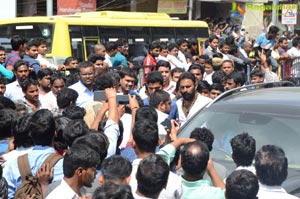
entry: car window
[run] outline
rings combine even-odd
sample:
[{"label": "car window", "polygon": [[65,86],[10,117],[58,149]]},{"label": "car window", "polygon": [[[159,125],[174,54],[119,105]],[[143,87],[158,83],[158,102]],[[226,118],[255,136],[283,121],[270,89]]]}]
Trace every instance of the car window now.
[{"label": "car window", "polygon": [[227,160],[231,161],[231,152],[230,139],[234,137],[234,136],[243,132],[247,132],[256,139],[256,147],[257,151],[262,145],[271,144],[277,145],[283,148],[288,158],[289,163],[289,167],[293,167],[300,168],[300,156],[295,152],[300,150],[300,146],[299,142],[300,138],[300,133],[299,129],[300,125],[300,116],[297,114],[288,114],[289,111],[276,112],[276,108],[273,107],[272,111],[268,110],[259,109],[249,106],[246,108],[237,106],[236,104],[235,108],[223,106],[214,106],[204,109],[185,126],[180,133],[179,137],[188,137],[190,132],[197,127],[205,127],[211,130],[215,137],[215,141],[213,145],[212,157],[221,160]]}]

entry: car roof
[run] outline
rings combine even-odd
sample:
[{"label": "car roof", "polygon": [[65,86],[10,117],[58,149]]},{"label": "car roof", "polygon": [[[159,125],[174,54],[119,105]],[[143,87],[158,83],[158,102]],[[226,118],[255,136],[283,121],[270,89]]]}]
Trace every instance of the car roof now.
[{"label": "car roof", "polygon": [[247,104],[268,105],[268,106],[277,105],[282,104],[280,105],[295,106],[300,106],[299,100],[300,98],[300,87],[277,87],[273,88],[266,88],[251,90],[247,90],[233,93],[228,96],[225,92],[225,96],[217,100],[212,104],[224,105],[222,106],[228,105]]}]

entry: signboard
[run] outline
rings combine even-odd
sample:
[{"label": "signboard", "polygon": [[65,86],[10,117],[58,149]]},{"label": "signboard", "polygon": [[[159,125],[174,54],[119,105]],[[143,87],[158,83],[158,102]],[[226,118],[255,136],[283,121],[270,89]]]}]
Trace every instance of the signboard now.
[{"label": "signboard", "polygon": [[92,11],[96,11],[96,0],[68,0],[70,1],[62,0],[57,0],[57,14],[60,15],[66,15],[73,14],[79,12],[85,12]]},{"label": "signboard", "polygon": [[158,5],[157,12],[160,13],[177,14],[186,14],[187,12],[187,0],[160,0],[158,1]]},{"label": "signboard", "polygon": [[298,5],[296,4],[283,4],[282,7],[282,24],[291,25],[295,25],[297,22],[297,15]]}]

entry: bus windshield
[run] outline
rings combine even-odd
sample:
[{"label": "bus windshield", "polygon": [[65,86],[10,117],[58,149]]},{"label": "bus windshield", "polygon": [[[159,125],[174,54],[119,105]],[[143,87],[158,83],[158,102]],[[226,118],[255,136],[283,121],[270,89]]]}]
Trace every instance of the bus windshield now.
[{"label": "bus windshield", "polygon": [[26,23],[18,24],[0,25],[0,45],[6,48],[7,52],[11,52],[11,46],[10,41],[13,35],[20,35],[27,39],[28,40],[31,38],[41,37],[45,38],[47,43],[48,53],[52,52],[51,51],[51,47],[52,39],[53,35],[54,25],[49,23],[33,23],[27,24]]}]

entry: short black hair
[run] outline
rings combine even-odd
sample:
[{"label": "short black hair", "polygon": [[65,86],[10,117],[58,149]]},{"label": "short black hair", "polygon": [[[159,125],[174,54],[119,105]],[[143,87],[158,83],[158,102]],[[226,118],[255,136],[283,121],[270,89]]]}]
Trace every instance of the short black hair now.
[{"label": "short black hair", "polygon": [[106,88],[110,88],[114,87],[114,82],[112,76],[105,75],[101,75],[101,76],[95,78],[93,82],[93,88],[95,91],[100,90],[105,90]]},{"label": "short black hair", "polygon": [[213,83],[217,83],[222,84],[222,80],[223,82],[226,76],[226,73],[225,72],[221,70],[219,70],[215,71],[212,75],[212,81]]},{"label": "short black hair", "polygon": [[230,142],[232,149],[232,157],[237,166],[248,166],[252,165],[253,160],[255,155],[256,149],[256,142],[254,138],[247,133],[243,133],[238,135],[237,135],[230,140]]},{"label": "short black hair", "polygon": [[158,118],[158,115],[155,109],[156,108],[154,108],[150,106],[145,106],[143,107],[138,109],[136,112],[135,122],[142,120],[146,120],[144,119],[150,120],[156,122],[157,122]]},{"label": "short black hair", "polygon": [[37,80],[31,79],[32,78],[28,78],[24,80],[21,85],[23,93],[24,92],[26,92],[29,86],[33,85],[38,86],[38,84]]},{"label": "short black hair", "polygon": [[257,199],[256,195],[257,195],[259,188],[258,180],[256,176],[251,172],[247,170],[243,169],[241,170],[236,170],[231,173],[227,178],[226,181],[226,189],[225,193],[226,199]]},{"label": "short black hair", "polygon": [[203,67],[198,64],[193,64],[189,67],[188,72],[189,72],[194,69],[196,69],[200,70],[201,74],[203,75],[205,71]]},{"label": "short black hair", "polygon": [[233,72],[229,74],[228,74],[226,78],[227,79],[231,79],[235,82],[233,83],[240,84],[240,86],[243,86],[245,82],[245,79],[243,75],[239,72]]},{"label": "short black hair", "polygon": [[154,83],[161,83],[159,84],[163,85],[163,77],[161,73],[157,71],[152,71],[154,72],[149,73],[147,77],[147,82],[146,82],[147,84]]},{"label": "short black hair", "polygon": [[63,132],[66,127],[67,127],[69,121],[70,123],[71,119],[68,118],[63,116],[58,116],[56,117],[55,118],[55,122],[56,136],[54,138],[54,143],[53,143],[55,150],[61,152],[67,149],[68,147],[63,138]]},{"label": "short black hair", "polygon": [[250,75],[252,79],[252,77],[258,77],[263,78],[264,76],[264,75],[261,70],[253,70]]},{"label": "short black hair", "polygon": [[9,138],[12,136],[12,125],[13,121],[16,117],[17,116],[16,111],[11,109],[5,109],[7,108],[0,110],[0,127],[1,131],[0,136],[0,140],[4,139]]},{"label": "short black hair", "polygon": [[17,71],[20,66],[25,65],[26,65],[28,69],[28,63],[27,62],[22,60],[18,60],[14,65],[14,71]]},{"label": "short black hair", "polygon": [[66,144],[70,147],[71,147],[75,139],[82,136],[87,134],[88,132],[89,134],[89,129],[87,125],[84,120],[80,119],[74,119],[76,120],[71,120],[63,131],[63,139],[64,139]]},{"label": "short black hair", "polygon": [[3,105],[4,108],[7,108],[15,110],[16,109],[16,105],[15,104],[12,100],[6,97],[0,95],[0,105]]},{"label": "short black hair", "polygon": [[91,63],[96,63],[97,59],[98,60],[104,61],[106,59],[104,57],[98,54],[95,54],[93,53],[88,56],[88,61],[93,62]]},{"label": "short black hair", "polygon": [[209,91],[211,86],[210,85],[206,80],[201,80],[203,81],[198,81],[197,91],[200,93],[201,93],[203,89],[207,89]]},{"label": "short black hair", "polygon": [[106,158],[102,163],[101,168],[101,172],[106,182],[108,181],[112,181],[112,182],[125,179],[125,178],[129,177],[132,171],[132,165],[129,160],[121,156],[117,155],[113,155],[113,156]]},{"label": "short black hair", "polygon": [[54,73],[56,74],[52,74],[51,77],[50,81],[51,87],[53,85],[56,80],[61,79],[65,82],[66,82],[66,80],[65,75],[64,75],[60,73]]},{"label": "short black hair", "polygon": [[57,104],[60,109],[63,109],[69,106],[70,106],[71,102],[74,105],[78,97],[78,93],[75,90],[65,87],[57,94]]},{"label": "short black hair", "polygon": [[259,182],[265,185],[270,186],[280,186],[284,182],[287,177],[288,171],[288,161],[282,148],[279,147],[274,145],[265,145],[261,147],[261,149],[256,153],[255,158],[255,164],[256,174],[259,180]]},{"label": "short black hair", "polygon": [[49,76],[53,75],[53,71],[51,69],[47,68],[43,69],[42,69],[38,71],[37,75],[37,79],[43,79],[43,77]]},{"label": "short black hair", "polygon": [[274,25],[270,27],[268,31],[268,33],[278,33],[279,32],[279,28],[276,26]]},{"label": "short black hair", "polygon": [[39,45],[39,40],[36,39],[38,38],[34,38],[30,39],[27,43],[26,48],[26,50],[29,50],[33,47],[38,47]]},{"label": "short black hair", "polygon": [[[192,177],[194,176],[198,176],[204,172],[206,170],[209,158],[209,151],[207,145],[203,142],[199,141],[195,141],[195,142],[186,143],[180,153],[181,155],[181,162],[185,175]],[[193,149],[197,150],[197,154],[195,151],[191,152],[191,150],[195,150]]]},{"label": "short black hair", "polygon": [[14,119],[12,123],[12,133],[14,138],[13,142],[14,144],[14,148],[22,147],[27,148],[33,146],[33,141],[29,132],[29,126],[32,114],[27,114],[22,116],[21,116]]},{"label": "short black hair", "polygon": [[77,58],[73,57],[67,57],[64,62],[63,64],[65,65],[69,65],[71,61],[78,60]]},{"label": "short black hair", "polygon": [[157,108],[160,103],[164,103],[168,101],[170,98],[170,94],[167,92],[163,90],[158,90],[156,91],[149,96],[149,102],[150,106],[155,107],[153,108]]},{"label": "short black hair", "polygon": [[30,120],[29,128],[29,132],[35,145],[50,146],[52,145],[52,141],[55,133],[55,123],[54,118],[52,114],[49,110],[45,109],[40,109],[42,110],[39,110],[33,114]]},{"label": "short black hair", "polygon": [[171,66],[169,62],[168,61],[160,60],[159,60],[156,65],[156,70],[157,70],[161,67],[166,67],[170,69],[168,70],[171,70]]},{"label": "short black hair", "polygon": [[121,184],[117,184],[110,182],[106,183],[96,189],[93,194],[93,198],[91,199],[134,199],[133,195],[131,191],[131,187],[128,185]]},{"label": "short black hair", "polygon": [[209,44],[210,43],[215,39],[219,40],[219,38],[215,35],[210,35],[208,39]]},{"label": "short black hair", "polygon": [[175,43],[170,43],[168,46],[168,51],[171,51],[175,48],[179,48],[179,46]]},{"label": "short black hair", "polygon": [[217,90],[223,92],[224,92],[224,87],[219,83],[213,83],[210,87],[210,91],[213,90]]},{"label": "short black hair", "polygon": [[11,39],[11,42],[12,50],[17,51],[18,51],[18,50],[20,46],[25,44],[27,41],[25,38],[20,35],[13,35]]},{"label": "short black hair", "polygon": [[134,71],[130,68],[124,67],[126,68],[122,68],[119,72],[120,78],[122,79],[126,76],[132,77],[136,79],[136,76]]},{"label": "short black hair", "polygon": [[196,80],[194,76],[194,75],[189,72],[186,72],[182,73],[178,80],[179,85],[181,81],[185,79],[189,79],[192,80],[192,81],[196,87]]},{"label": "short black hair", "polygon": [[99,153],[100,157],[100,164],[98,165],[98,169],[100,165],[101,166],[102,161],[106,158],[109,145],[109,141],[106,135],[102,132],[91,130],[86,134],[77,138],[74,142],[74,144],[83,144],[87,145],[98,153]]},{"label": "short black hair", "polygon": [[150,120],[144,119],[146,120],[139,120],[135,122],[134,127],[132,131],[133,137],[133,139],[140,151],[145,152],[149,152],[154,153],[157,145],[158,145],[158,138],[159,140],[158,131],[158,126],[156,122]]},{"label": "short black hair", "polygon": [[77,106],[73,105],[75,106],[69,106],[64,109],[62,113],[63,116],[69,118],[73,120],[74,119],[83,119],[86,113],[85,109],[81,107]]},{"label": "short black hair", "polygon": [[173,77],[174,73],[180,72],[183,73],[184,71],[184,69],[183,68],[175,67],[177,68],[173,68],[171,71],[171,77]]},{"label": "short black hair", "polygon": [[137,183],[137,189],[143,196],[153,198],[159,195],[162,190],[166,187],[168,180],[169,172],[169,168],[167,164],[163,158],[158,155],[152,154],[140,161],[136,175]]},{"label": "short black hair", "polygon": [[70,178],[74,175],[76,170],[81,167],[81,168],[86,169],[94,167],[96,168],[97,164],[101,161],[100,160],[99,154],[88,146],[83,144],[76,144],[69,148],[65,156],[64,155],[63,168],[63,172],[65,177]]},{"label": "short black hair", "polygon": [[204,142],[207,146],[210,152],[212,150],[213,146],[214,136],[212,132],[208,129],[204,127],[200,128],[196,128],[191,132],[190,137],[190,138]]},{"label": "short black hair", "polygon": [[88,61],[81,61],[83,62],[79,62],[77,66],[77,69],[80,70],[80,68],[86,68],[93,67],[94,69],[94,66],[92,62]]},{"label": "short black hair", "polygon": [[105,45],[106,50],[107,52],[111,52],[112,50],[116,50],[118,46],[117,46],[116,42],[107,42]]}]

